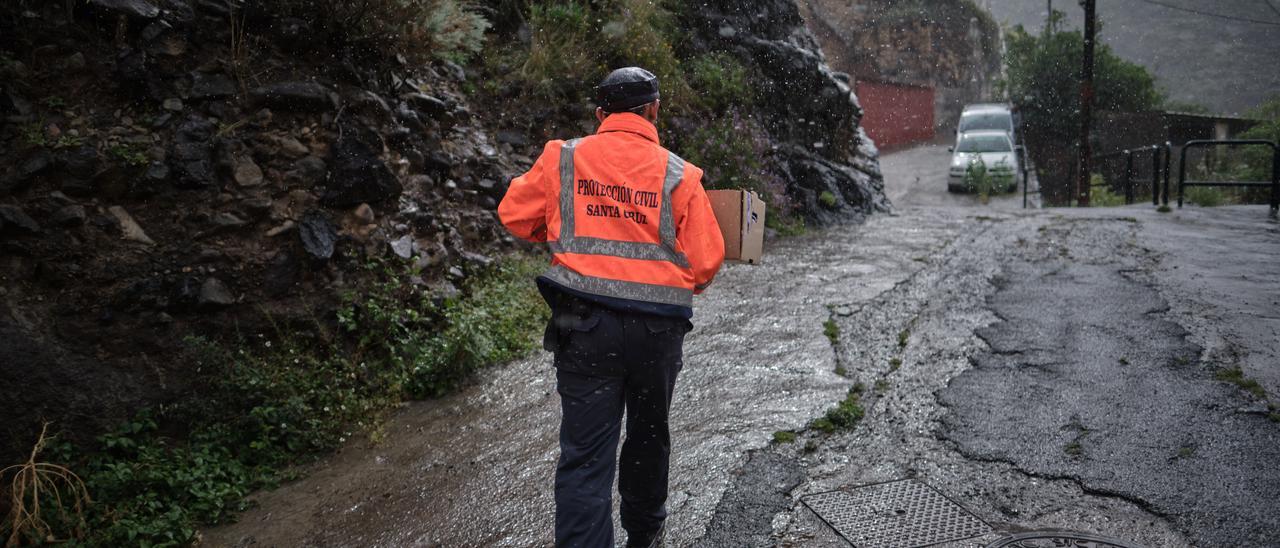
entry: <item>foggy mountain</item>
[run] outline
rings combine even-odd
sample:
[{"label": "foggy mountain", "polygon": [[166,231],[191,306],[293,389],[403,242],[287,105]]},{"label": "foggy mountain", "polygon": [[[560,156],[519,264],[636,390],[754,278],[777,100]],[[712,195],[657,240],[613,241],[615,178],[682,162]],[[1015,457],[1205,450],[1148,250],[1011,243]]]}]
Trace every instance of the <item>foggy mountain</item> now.
[{"label": "foggy mountain", "polygon": [[[1213,112],[1223,114],[1244,114],[1280,90],[1280,0],[1103,0],[1098,3],[1101,40],[1112,47],[1119,56],[1147,67],[1157,78],[1159,87],[1175,102],[1201,104]],[[1003,26],[1022,25],[1031,32],[1039,32],[1044,26],[1047,2],[1043,0],[979,0]],[[1065,12],[1070,28],[1081,28],[1083,10],[1072,0],[1052,1],[1054,9]]]}]

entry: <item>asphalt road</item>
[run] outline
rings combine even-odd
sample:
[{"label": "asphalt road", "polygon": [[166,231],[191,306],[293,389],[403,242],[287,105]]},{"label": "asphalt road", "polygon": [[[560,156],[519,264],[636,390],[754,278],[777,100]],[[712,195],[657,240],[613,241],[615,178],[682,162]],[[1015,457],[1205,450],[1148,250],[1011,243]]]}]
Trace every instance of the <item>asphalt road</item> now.
[{"label": "asphalt road", "polygon": [[[1209,546],[1275,546],[1278,540],[1280,423],[1268,420],[1268,402],[1275,402],[1280,332],[1280,227],[1260,207],[1198,208],[1161,215],[1146,207],[1085,210],[1024,210],[1000,205],[905,206],[864,223],[770,243],[761,266],[732,265],[698,303],[674,408],[670,546],[848,546],[799,500],[806,494],[912,477],[933,486],[991,526],[991,534],[945,546],[977,547],[1011,532],[1053,528],[1108,535],[1150,547]],[[358,441],[299,481],[256,496],[261,505],[235,524],[204,532],[212,546],[540,546],[550,544],[551,495],[558,407],[547,355],[485,371],[476,384],[448,398],[412,404],[389,421],[378,444]],[[865,416],[854,429],[829,435],[805,427],[857,382],[866,385]],[[928,178],[937,151],[904,151],[884,157],[890,193],[916,184],[909,165]],[[1218,370],[1237,368],[1268,390],[1262,398],[1218,378]],[[770,443],[778,429],[799,432],[795,443]],[[834,345],[822,332],[828,319],[840,328]],[[907,198],[934,200],[908,189]]]},{"label": "asphalt road", "polygon": [[[948,138],[927,144],[904,149],[887,154],[881,158],[881,168],[885,176],[885,191],[891,202],[900,207],[933,206],[976,207],[1003,209],[1017,209],[1023,207],[1023,194],[1021,184],[1016,192],[1009,192],[993,195],[987,204],[982,204],[976,194],[947,192],[948,171],[952,155],[947,149],[953,142]],[[1029,208],[1040,208],[1040,196],[1035,193],[1039,187],[1034,173],[1028,173],[1031,180],[1027,202]]]}]

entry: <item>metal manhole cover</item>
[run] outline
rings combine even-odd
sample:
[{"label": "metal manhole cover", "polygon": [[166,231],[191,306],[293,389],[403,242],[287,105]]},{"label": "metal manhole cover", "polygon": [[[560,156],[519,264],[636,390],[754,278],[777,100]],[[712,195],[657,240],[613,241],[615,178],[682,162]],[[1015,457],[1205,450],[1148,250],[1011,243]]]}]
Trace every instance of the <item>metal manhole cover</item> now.
[{"label": "metal manhole cover", "polygon": [[908,479],[804,496],[801,500],[840,535],[858,548],[918,548],[945,542],[981,536],[992,530],[987,524],[931,487],[919,481]]},{"label": "metal manhole cover", "polygon": [[1140,545],[1116,539],[1095,535],[1063,531],[1040,531],[1012,535],[988,544],[985,548],[1142,548]]}]

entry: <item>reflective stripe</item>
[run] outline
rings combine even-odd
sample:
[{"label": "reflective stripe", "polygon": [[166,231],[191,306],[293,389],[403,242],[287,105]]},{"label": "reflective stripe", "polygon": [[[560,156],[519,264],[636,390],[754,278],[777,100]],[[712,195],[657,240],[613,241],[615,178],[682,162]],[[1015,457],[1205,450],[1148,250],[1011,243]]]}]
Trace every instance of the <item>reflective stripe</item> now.
[{"label": "reflective stripe", "polygon": [[664,246],[648,243],[610,240],[588,237],[578,237],[566,242],[562,240],[547,243],[553,253],[567,253],[611,256],[629,259],[664,261],[672,262],[681,267],[689,268],[688,258],[683,253],[673,253]]},{"label": "reflective stripe", "polygon": [[562,146],[560,161],[561,192],[559,201],[561,217],[560,238],[561,242],[567,243],[573,239],[575,234],[574,189],[574,151],[580,139],[573,139],[565,142]]},{"label": "reflective stripe", "polygon": [[555,265],[544,273],[547,278],[566,287],[592,294],[617,298],[688,307],[692,307],[692,290],[676,287],[608,279],[578,274],[561,265]]},{"label": "reflective stripe", "polygon": [[671,204],[671,196],[681,180],[685,163],[682,159],[675,154],[669,152],[667,166],[663,186],[662,207],[661,205],[659,233],[662,244],[674,250],[676,246],[676,229],[673,216],[673,208]]},{"label": "reflective stripe", "polygon": [[675,251],[676,235],[671,195],[679,184],[683,173],[684,161],[673,153],[669,153],[663,185],[663,191],[659,215],[659,235],[661,243],[636,242],[576,236],[575,207],[575,177],[574,154],[580,138],[563,143],[560,158],[560,177],[561,181],[560,200],[561,227],[558,241],[548,242],[552,253],[567,253],[612,256],[630,259],[668,261],[683,268],[690,266],[686,255]]}]

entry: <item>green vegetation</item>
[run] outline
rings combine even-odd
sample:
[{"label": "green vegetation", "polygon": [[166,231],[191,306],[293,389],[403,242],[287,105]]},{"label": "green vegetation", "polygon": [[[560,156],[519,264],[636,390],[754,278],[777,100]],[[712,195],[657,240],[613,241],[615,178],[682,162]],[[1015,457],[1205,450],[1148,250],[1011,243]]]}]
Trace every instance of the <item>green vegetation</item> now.
[{"label": "green vegetation", "polygon": [[835,196],[832,192],[828,191],[823,191],[819,196],[819,202],[824,206],[828,208],[834,208],[837,204],[837,200]]},{"label": "green vegetation", "polygon": [[1214,375],[1217,380],[1230,383],[1252,394],[1256,397],[1266,399],[1266,394],[1265,389],[1255,380],[1244,376],[1243,371],[1238,367],[1232,368],[1223,368],[1218,370]]},{"label": "green vegetation", "polygon": [[1184,201],[1205,207],[1215,207],[1223,205],[1225,201],[1223,189],[1216,187],[1192,186],[1185,189]]},{"label": "green vegetation", "polygon": [[898,346],[901,348],[905,348],[907,345],[911,334],[910,327],[899,332],[897,338]]},{"label": "green vegetation", "polygon": [[1169,213],[1173,210],[1172,209],[1169,205],[1165,204],[1163,204],[1158,207],[1156,211],[1160,213]]},{"label": "green vegetation", "polygon": [[739,61],[727,53],[718,52],[695,57],[687,63],[689,84],[696,92],[698,99],[707,110],[720,112],[744,106],[744,101],[750,101],[752,97],[747,81],[747,70]]},{"label": "green vegetation", "polygon": [[[1000,84],[1006,94],[1019,103],[1027,133],[1039,142],[1073,142],[1080,125],[1079,98],[1079,69],[1083,55],[1083,36],[1079,30],[1056,30],[1035,35],[1016,25],[1006,36],[1006,79]],[[1156,88],[1154,78],[1142,66],[1120,59],[1105,43],[1097,43],[1095,49],[1095,109],[1128,112],[1150,110],[1162,104],[1164,99]],[[1060,24],[1064,14],[1055,10],[1052,17]],[[1067,25],[1057,24],[1054,29],[1066,29]]]},{"label": "green vegetation", "polygon": [[823,330],[824,334],[833,345],[838,343],[840,334],[839,327],[833,319],[827,319],[823,325]]},{"label": "green vegetation", "polygon": [[889,371],[894,372],[898,370],[901,366],[902,362],[900,358],[894,357],[889,360],[889,364],[890,366]]},{"label": "green vegetation", "polygon": [[795,442],[797,438],[797,433],[790,431],[775,431],[772,437],[772,442],[775,444],[786,444]]},{"label": "green vegetation", "polygon": [[887,391],[891,386],[889,382],[885,379],[878,379],[874,385],[874,390],[877,394],[881,394]]},{"label": "green vegetation", "polygon": [[[1063,13],[1055,11],[1051,17],[1060,24],[1052,25],[1055,31],[1032,34],[1019,25],[1005,34],[1005,79],[998,84],[1002,91],[1016,103],[1022,115],[1027,145],[1038,166],[1045,200],[1051,204],[1070,204],[1074,182],[1069,180],[1081,119],[1079,106],[1080,76],[1083,54],[1083,36],[1079,30],[1067,30],[1061,22]],[[1104,43],[1098,42],[1095,49],[1094,78],[1094,111],[1140,112],[1155,109],[1164,101],[1156,87],[1154,77],[1141,66],[1121,59]]]},{"label": "green vegetation", "polygon": [[56,446],[51,454],[82,477],[95,503],[85,509],[85,528],[69,520],[50,520],[50,527],[62,537],[86,531],[85,544],[175,546],[195,543],[198,525],[224,523],[246,507],[245,496],[256,489],[272,486],[293,475],[293,466],[332,450],[374,425],[384,412],[403,399],[436,396],[458,385],[478,368],[514,358],[534,348],[536,334],[548,313],[530,279],[541,266],[531,260],[510,260],[470,278],[461,297],[438,299],[408,280],[413,273],[384,263],[371,264],[367,273],[374,281],[369,289],[345,295],[333,330],[322,321],[310,326],[277,326],[277,333],[224,343],[198,339],[189,340],[190,358],[209,386],[199,397],[145,411],[114,432],[100,437],[95,447]]},{"label": "green vegetation", "polygon": [[1104,186],[1105,180],[1101,174],[1093,173],[1091,177],[1090,202],[1090,207],[1114,207],[1126,205],[1126,201],[1124,195],[1113,192],[1109,187]]},{"label": "green vegetation", "polygon": [[1130,361],[1126,358],[1128,357],[1120,357],[1118,361],[1120,365],[1130,365]]},{"label": "green vegetation", "polygon": [[110,155],[126,165],[137,167],[147,165],[150,161],[146,150],[136,145],[126,144],[117,144],[108,148],[107,151]]},{"label": "green vegetation", "polygon": [[1192,457],[1195,453],[1195,448],[1191,446],[1184,446],[1178,449],[1178,458],[1186,459]]},{"label": "green vegetation", "polygon": [[[967,186],[975,191],[984,203],[989,199],[992,194],[1002,193],[1006,191],[1013,179],[1012,172],[1004,173],[999,173],[989,168],[981,157],[977,157],[967,165],[964,180]],[[1002,163],[997,166],[1007,166]]]},{"label": "green vegetation", "polygon": [[1075,457],[1081,456],[1083,452],[1083,448],[1079,440],[1068,443],[1064,448],[1064,453],[1070,456]]},{"label": "green vegetation", "polygon": [[828,433],[832,433],[842,430],[850,430],[859,422],[864,415],[864,411],[860,404],[860,400],[865,388],[863,384],[858,383],[851,387],[845,398],[834,407],[828,410],[825,415],[812,421],[809,427]]}]

